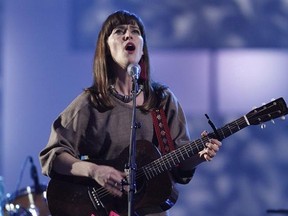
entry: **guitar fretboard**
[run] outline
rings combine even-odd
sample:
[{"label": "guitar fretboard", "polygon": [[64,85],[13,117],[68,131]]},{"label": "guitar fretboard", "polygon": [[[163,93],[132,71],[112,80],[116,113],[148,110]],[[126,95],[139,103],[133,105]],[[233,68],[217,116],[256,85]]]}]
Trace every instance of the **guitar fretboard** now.
[{"label": "guitar fretboard", "polygon": [[147,179],[149,180],[163,172],[170,170],[174,168],[184,161],[199,153],[201,151],[206,147],[206,143],[209,142],[209,138],[216,138],[220,141],[241,130],[249,125],[247,121],[245,116],[242,117],[218,129],[214,132],[208,134],[208,136],[195,140],[184,145],[169,153],[164,155],[158,159],[142,167],[142,171],[143,171]]}]

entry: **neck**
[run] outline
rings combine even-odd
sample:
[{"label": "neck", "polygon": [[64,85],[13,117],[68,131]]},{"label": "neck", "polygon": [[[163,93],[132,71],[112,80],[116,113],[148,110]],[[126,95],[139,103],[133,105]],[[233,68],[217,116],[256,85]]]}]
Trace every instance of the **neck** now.
[{"label": "neck", "polygon": [[126,95],[130,95],[132,90],[132,84],[131,77],[127,75],[124,77],[116,77],[115,83],[114,85],[116,90],[121,94]]},{"label": "neck", "polygon": [[127,72],[127,68],[123,68],[119,65],[117,64],[113,64],[113,69],[115,77],[115,79],[114,86],[118,93],[125,95],[130,95],[132,90],[132,80],[131,76],[129,76]]},{"label": "neck", "polygon": [[[119,93],[115,87],[114,85],[110,85],[109,89],[113,96],[122,101],[125,103],[130,103],[133,99],[133,95],[131,93],[127,95],[119,94]],[[137,98],[138,100],[138,104],[142,104],[143,102],[143,94],[141,99],[142,101],[139,102],[139,100],[138,96],[141,95],[142,89],[143,91],[143,87],[144,86],[140,85],[136,93],[136,104],[137,102]]]}]

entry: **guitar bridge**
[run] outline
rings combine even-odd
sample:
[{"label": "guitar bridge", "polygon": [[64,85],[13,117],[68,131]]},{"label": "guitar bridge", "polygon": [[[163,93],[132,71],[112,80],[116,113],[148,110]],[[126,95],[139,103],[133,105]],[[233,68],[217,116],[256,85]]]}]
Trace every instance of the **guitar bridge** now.
[{"label": "guitar bridge", "polygon": [[103,212],[103,211],[107,214],[106,210],[103,204],[100,199],[96,190],[94,187],[88,187],[88,194],[92,203],[94,207],[97,211],[98,212]]}]

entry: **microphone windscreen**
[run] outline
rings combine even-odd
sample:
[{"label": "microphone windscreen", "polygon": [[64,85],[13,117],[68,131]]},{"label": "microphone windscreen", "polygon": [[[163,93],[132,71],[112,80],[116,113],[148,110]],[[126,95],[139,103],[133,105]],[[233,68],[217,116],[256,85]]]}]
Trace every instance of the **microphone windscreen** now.
[{"label": "microphone windscreen", "polygon": [[139,79],[140,74],[141,70],[141,68],[139,64],[132,63],[128,65],[127,70],[128,74],[134,79]]}]

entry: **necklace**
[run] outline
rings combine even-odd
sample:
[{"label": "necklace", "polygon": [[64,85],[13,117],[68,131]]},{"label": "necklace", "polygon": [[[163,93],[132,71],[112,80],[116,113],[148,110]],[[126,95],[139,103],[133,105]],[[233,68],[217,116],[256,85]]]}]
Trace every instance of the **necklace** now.
[{"label": "necklace", "polygon": [[[109,90],[114,97],[121,101],[125,103],[128,103],[132,101],[133,100],[133,96],[132,94],[128,95],[125,95],[119,94],[117,90],[116,90],[114,85],[110,85],[109,88]],[[138,92],[137,90],[136,97],[141,93],[143,89],[143,85],[139,85]]]}]

